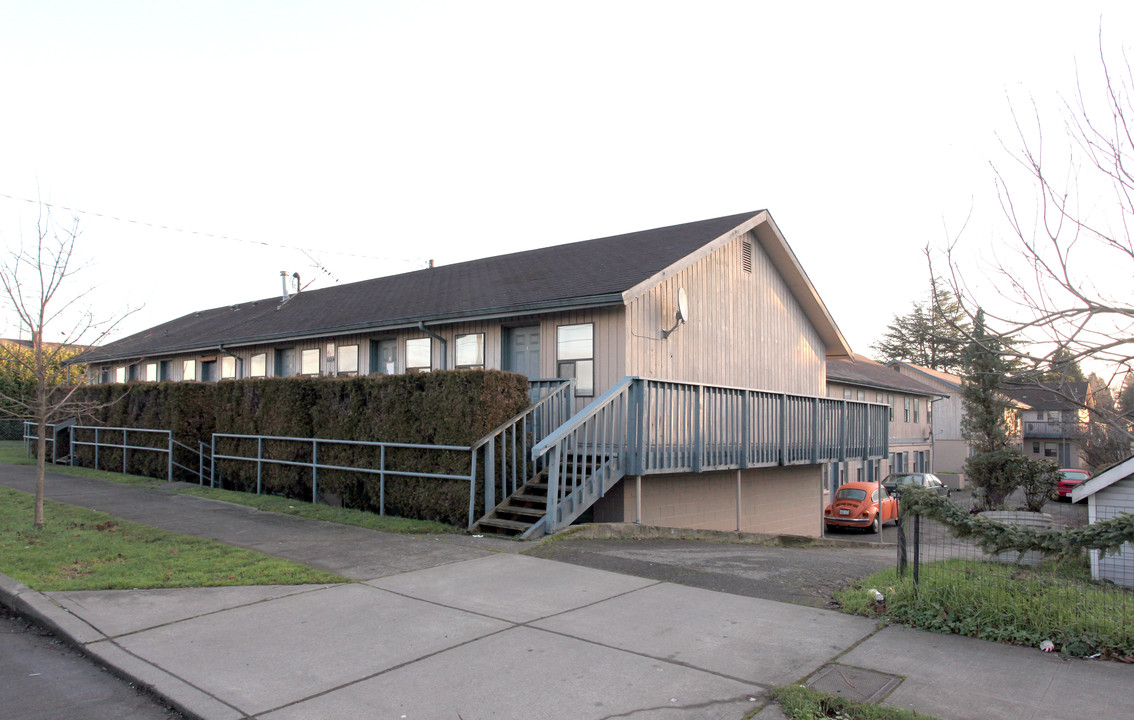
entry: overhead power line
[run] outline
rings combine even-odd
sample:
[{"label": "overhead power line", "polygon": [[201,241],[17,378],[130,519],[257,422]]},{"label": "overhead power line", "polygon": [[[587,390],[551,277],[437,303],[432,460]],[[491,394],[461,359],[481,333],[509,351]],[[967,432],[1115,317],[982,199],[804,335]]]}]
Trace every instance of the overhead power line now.
[{"label": "overhead power line", "polygon": [[257,240],[250,240],[238,237],[193,230],[112,215],[8,194],[0,192],[0,197],[59,210],[157,229],[224,241],[230,241],[273,248],[293,250],[303,253],[328,275],[334,276],[314,260],[310,254],[314,252],[379,261],[392,262],[421,263],[422,259],[416,259],[381,257],[319,248],[311,248]]}]

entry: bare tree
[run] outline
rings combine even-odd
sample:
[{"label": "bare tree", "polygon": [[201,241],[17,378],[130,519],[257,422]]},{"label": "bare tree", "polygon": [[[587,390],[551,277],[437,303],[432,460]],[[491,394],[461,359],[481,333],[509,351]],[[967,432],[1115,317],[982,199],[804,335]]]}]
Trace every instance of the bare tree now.
[{"label": "bare tree", "polygon": [[[100,406],[77,400],[75,392],[85,378],[69,362],[85,343],[98,344],[130,311],[109,322],[96,322],[91,310],[81,307],[93,288],[73,293],[68,286],[81,268],[73,265],[75,244],[80,235],[79,220],[73,216],[65,226],[56,221],[49,208],[41,204],[38,208],[35,243],[29,247],[21,241],[17,249],[8,251],[8,256],[0,266],[0,281],[6,300],[18,318],[18,334],[29,339],[0,342],[0,358],[29,380],[30,393],[0,393],[5,413],[28,417],[36,423],[37,474],[34,527],[44,528],[43,504],[45,488],[46,439],[48,425],[67,418],[85,415]],[[46,339],[49,328],[57,333],[51,341]],[[58,331],[56,325],[65,325],[65,329]]]},{"label": "bare tree", "polygon": [[[1039,383],[1045,372],[1060,364],[1088,362],[1103,373],[1103,384],[1117,389],[1131,376],[1134,358],[1134,235],[1134,74],[1124,51],[1117,66],[1107,60],[1100,31],[1101,90],[1092,93],[1079,78],[1074,96],[1061,101],[1066,150],[1047,156],[1040,110],[1033,100],[1027,126],[1013,108],[1015,143],[1001,142],[1012,161],[1003,166],[993,165],[1001,210],[1009,228],[1009,254],[1000,253],[988,264],[995,291],[975,291],[962,274],[958,239],[951,240],[944,251],[951,291],[961,300],[971,318],[983,306],[989,327],[995,328],[1007,358],[1015,363],[1014,381]],[[1095,417],[1133,441],[1130,425],[1111,407],[1097,407],[1066,389],[1065,400],[1092,411]],[[930,252],[930,275],[939,271]],[[1060,383],[1045,383],[1044,388],[1059,390]]]}]

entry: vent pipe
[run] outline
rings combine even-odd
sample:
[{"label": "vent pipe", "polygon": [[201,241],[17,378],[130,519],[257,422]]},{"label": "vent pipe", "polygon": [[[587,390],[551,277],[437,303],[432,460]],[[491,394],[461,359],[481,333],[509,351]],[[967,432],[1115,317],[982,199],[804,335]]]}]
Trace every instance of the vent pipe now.
[{"label": "vent pipe", "polygon": [[281,302],[286,302],[289,298],[287,283],[288,272],[285,270],[281,270],[280,273],[282,285],[282,293]]}]

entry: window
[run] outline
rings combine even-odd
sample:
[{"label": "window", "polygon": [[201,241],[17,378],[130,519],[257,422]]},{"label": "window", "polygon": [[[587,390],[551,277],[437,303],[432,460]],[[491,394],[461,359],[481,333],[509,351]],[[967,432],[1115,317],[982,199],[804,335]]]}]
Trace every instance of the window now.
[{"label": "window", "polygon": [[185,360],[183,363],[182,379],[188,381],[192,381],[197,379],[196,370],[196,360]]},{"label": "window", "polygon": [[590,322],[586,324],[557,326],[557,376],[563,378],[574,378],[576,382],[576,396],[592,396],[594,392],[593,326]]},{"label": "window", "polygon": [[115,381],[118,383],[125,383],[127,380],[127,368],[124,366],[115,369]]},{"label": "window", "polygon": [[890,422],[894,422],[895,412],[895,400],[893,394],[887,394],[887,403],[890,408],[889,418]]},{"label": "window", "polygon": [[455,339],[456,365],[457,369],[482,369],[484,365],[484,333],[457,335]]},{"label": "window", "polygon": [[843,398],[848,400],[852,399],[852,390],[849,388],[844,388],[843,393]]},{"label": "window", "polygon": [[1056,443],[1046,442],[1048,443],[1044,443],[1044,458],[1054,458],[1058,457],[1058,444]]},{"label": "window", "polygon": [[877,393],[875,402],[878,404],[883,404],[884,402],[884,397],[882,393]]},{"label": "window", "polygon": [[348,345],[337,347],[337,371],[339,374],[356,375],[360,366],[358,365],[359,351],[358,345]]},{"label": "window", "polygon": [[862,390],[858,390],[856,397],[857,401],[863,402],[866,398],[866,393]]},{"label": "window", "polygon": [[431,369],[432,338],[417,338],[406,340],[406,368],[407,372],[415,370],[428,373]]},{"label": "window", "polygon": [[911,416],[910,398],[906,396],[903,400],[904,404],[904,422],[910,422]]},{"label": "window", "polygon": [[397,373],[396,364],[397,341],[392,339],[376,341],[371,341],[370,348],[370,373],[375,374],[393,374]]},{"label": "window", "polygon": [[225,356],[221,358],[221,379],[235,379],[237,376],[237,359],[232,356]]},{"label": "window", "polygon": [[161,361],[159,369],[159,380],[164,381],[169,381],[171,378],[171,368],[172,364],[171,361],[165,360],[167,361]]},{"label": "window", "polygon": [[913,418],[915,423],[920,423],[920,399],[916,398],[913,401],[913,407],[914,413]]},{"label": "window", "polygon": [[211,359],[201,361],[201,371],[200,380],[208,382],[215,381],[217,378],[217,363],[215,357]]},{"label": "window", "polygon": [[1040,442],[1032,442],[1032,454],[1039,455],[1041,451],[1041,446]]},{"label": "window", "polygon": [[316,348],[312,349],[305,349],[301,351],[300,368],[300,374],[305,375],[318,375],[320,371],[320,350]]},{"label": "window", "polygon": [[156,363],[146,363],[144,370],[144,380],[148,382],[156,382],[158,379],[158,364]]},{"label": "window", "polygon": [[253,355],[250,360],[250,377],[266,377],[267,373],[266,363],[267,353],[260,353],[262,354]]}]

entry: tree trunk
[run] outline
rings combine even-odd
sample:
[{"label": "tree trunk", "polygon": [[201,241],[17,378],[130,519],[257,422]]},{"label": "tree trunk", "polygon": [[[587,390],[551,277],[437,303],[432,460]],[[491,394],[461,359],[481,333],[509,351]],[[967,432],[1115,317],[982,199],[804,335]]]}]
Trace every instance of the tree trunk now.
[{"label": "tree trunk", "polygon": [[45,528],[44,511],[45,477],[46,433],[46,423],[40,421],[37,425],[37,436],[36,440],[37,454],[37,465],[34,520],[33,525],[37,530]]}]

